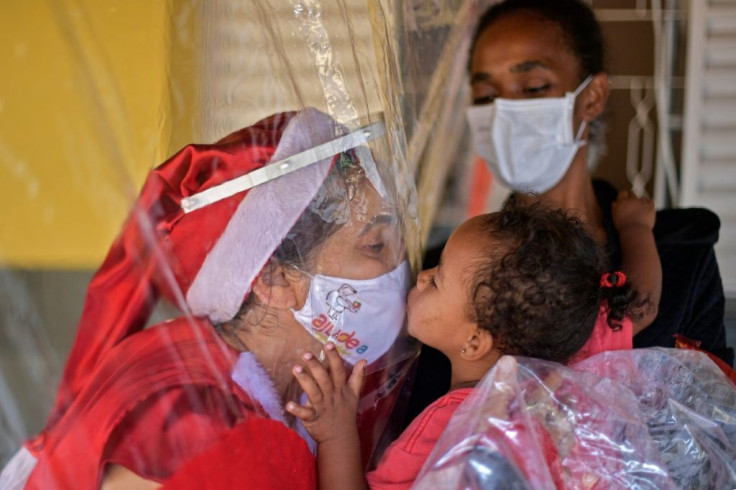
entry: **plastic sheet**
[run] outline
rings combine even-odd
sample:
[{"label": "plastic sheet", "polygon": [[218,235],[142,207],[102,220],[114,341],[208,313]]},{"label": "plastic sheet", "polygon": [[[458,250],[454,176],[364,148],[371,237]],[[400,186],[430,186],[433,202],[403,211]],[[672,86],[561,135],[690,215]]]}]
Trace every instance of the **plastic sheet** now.
[{"label": "plastic sheet", "polygon": [[457,411],[422,471],[413,488],[461,488],[466,489],[517,488],[731,488],[736,481],[735,466],[734,412],[736,389],[704,354],[670,349],[644,349],[640,350],[606,352],[590,358],[571,368],[543,361],[524,358],[503,358],[477,387],[475,391]]},{"label": "plastic sheet", "polygon": [[[9,461],[25,440],[31,457],[44,459],[46,448],[64,446],[67,433],[107,454],[111,447],[95,426],[76,427],[76,409],[126,415],[140,409],[132,405],[110,409],[108,392],[162,382],[155,366],[186,356],[203,359],[201,383],[221,387],[232,383],[283,382],[285,364],[261,362],[266,378],[254,382],[251,365],[221,363],[223,349],[241,350],[228,327],[242,289],[270,272],[259,265],[242,278],[224,253],[205,266],[201,256],[187,266],[188,240],[199,243],[208,258],[226,229],[220,212],[262,192],[255,186],[185,214],[179,209],[183,199],[251,172],[201,156],[207,151],[223,151],[223,162],[242,149],[206,146],[272,115],[315,108],[335,123],[320,134],[301,132],[291,147],[280,146],[283,127],[273,141],[256,143],[260,136],[246,135],[244,145],[268,147],[259,158],[280,164],[297,154],[353,135],[362,141],[317,157],[310,167],[349,166],[346,176],[321,181],[306,211],[364,252],[382,255],[367,274],[355,272],[356,258],[334,252],[332,262],[314,265],[311,246],[325,238],[317,230],[309,241],[278,221],[259,228],[249,222],[243,244],[268,256],[286,240],[301,243],[290,250],[304,263],[289,265],[289,272],[305,278],[304,296],[311,299],[292,306],[309,337],[288,336],[263,345],[295,355],[330,338],[347,346],[355,329],[337,320],[363,311],[373,316],[396,310],[393,298],[371,312],[360,292],[382,278],[392,282],[397,299],[420,261],[420,219],[427,228],[437,206],[446,170],[441,165],[458,145],[462,132],[453,130],[463,118],[458,99],[444,101],[447,85],[460,86],[465,63],[452,52],[462,47],[472,2],[438,1],[414,3],[272,0],[126,3],[112,6],[74,0],[51,2],[35,1],[2,7],[6,54],[12,74],[0,84],[2,120],[0,154],[10,173],[3,190],[17,212],[3,214],[2,269],[2,355],[0,359],[0,466]],[[397,401],[417,350],[401,327],[401,318],[387,317],[371,367],[360,409],[365,461],[367,465],[393,414],[401,415]],[[209,169],[182,183],[179,175],[149,171],[171,156],[169,170],[186,156],[177,152],[188,144],[193,163]],[[183,421],[188,411],[233,401],[185,388],[186,411],[174,410]],[[129,256],[127,277],[148,278],[127,291],[104,294],[122,283],[121,268],[111,267],[121,250]],[[61,462],[40,485],[73,486],[73,471]],[[133,341],[170,328],[179,333],[160,335],[155,342],[179,347],[144,351]],[[418,206],[414,182],[417,175],[433,176],[437,185]],[[86,284],[119,234],[119,243],[87,290]],[[441,153],[427,151],[432,135],[446,134]],[[297,178],[303,170],[262,183],[261,190]],[[270,208],[279,210],[295,193],[276,193]],[[165,458],[150,448],[136,456],[155,462]],[[175,467],[143,475],[162,482]],[[84,328],[91,333],[91,344],[72,341]],[[42,438],[34,438],[56,399]],[[262,399],[256,415],[274,417]],[[224,417],[227,426],[242,413],[237,408]],[[438,170],[423,172],[431,156]],[[212,210],[216,218],[188,218]],[[375,223],[372,234],[361,235],[361,230]],[[291,391],[275,404],[300,395]],[[150,355],[149,363],[139,362],[143,351]],[[112,335],[109,325],[126,324]],[[180,346],[202,333],[188,348]],[[247,345],[259,360],[259,348]],[[150,391],[168,390],[166,383]],[[239,141],[234,135],[224,145]]]}]

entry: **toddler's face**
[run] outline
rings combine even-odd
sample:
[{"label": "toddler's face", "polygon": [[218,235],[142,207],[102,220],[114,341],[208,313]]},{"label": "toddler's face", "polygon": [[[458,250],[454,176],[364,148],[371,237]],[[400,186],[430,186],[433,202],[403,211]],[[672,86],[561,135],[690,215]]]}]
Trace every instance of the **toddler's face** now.
[{"label": "toddler's face", "polygon": [[426,344],[436,348],[452,359],[453,355],[459,354],[460,349],[469,331],[475,331],[477,325],[468,318],[470,302],[468,297],[470,289],[470,282],[484,250],[490,245],[490,240],[482,235],[480,228],[482,220],[477,217],[465,222],[453,232],[442,253],[438,267],[422,271],[418,276],[416,286],[410,291],[407,304],[408,324],[409,334]]}]

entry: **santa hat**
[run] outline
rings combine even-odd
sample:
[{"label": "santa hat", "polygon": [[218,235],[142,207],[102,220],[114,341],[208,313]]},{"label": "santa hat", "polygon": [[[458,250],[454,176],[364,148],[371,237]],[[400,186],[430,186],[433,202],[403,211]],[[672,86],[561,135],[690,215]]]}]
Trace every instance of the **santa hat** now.
[{"label": "santa hat", "polygon": [[[236,314],[257,275],[319,190],[330,169],[333,158],[343,148],[332,143],[345,130],[331,118],[313,108],[302,111],[276,114],[210,145],[189,145],[150,173],[125,225],[89,286],[73,349],[67,362],[55,408],[49,420],[51,425],[83,385],[100,358],[117,343],[144,327],[159,296],[163,295],[195,316],[207,316],[213,323],[228,320]],[[238,184],[238,178],[260,172],[257,181],[263,182],[262,172],[267,169],[273,174],[289,173],[254,187]],[[305,151],[309,158],[300,158],[302,168],[291,172],[286,158],[304,156]],[[313,151],[321,146],[322,152]]]}]

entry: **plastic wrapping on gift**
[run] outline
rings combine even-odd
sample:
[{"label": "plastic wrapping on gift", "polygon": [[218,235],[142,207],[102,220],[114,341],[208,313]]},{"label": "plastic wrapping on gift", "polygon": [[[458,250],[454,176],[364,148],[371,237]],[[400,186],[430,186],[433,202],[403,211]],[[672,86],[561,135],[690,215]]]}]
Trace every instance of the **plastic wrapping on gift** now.
[{"label": "plastic wrapping on gift", "polygon": [[[413,3],[299,0],[136,2],[113,6],[64,0],[52,2],[33,1],[1,8],[8,76],[0,82],[0,155],[7,171],[2,190],[12,210],[2,214],[0,305],[0,467],[13,459],[16,485],[31,468],[31,486],[84,488],[99,483],[106,465],[122,465],[144,478],[162,482],[182,464],[226,436],[240,421],[262,418],[278,420],[310,441],[283,411],[283,403],[301,396],[289,382],[289,367],[306,349],[318,352],[325,340],[336,342],[348,364],[363,356],[371,361],[360,413],[363,453],[368,462],[392,412],[401,417],[398,401],[418,348],[403,329],[403,296],[420,261],[420,216],[415,186],[429,139],[413,134],[447,134],[445,152],[457,147],[461,132],[451,131],[461,97],[440,105],[453,74],[464,73],[462,61],[439,62],[440,39],[463,39],[468,1]],[[81,448],[91,457],[73,464],[64,458]],[[437,208],[439,188],[419,206]],[[452,60],[449,47],[441,59]]]},{"label": "plastic wrapping on gift", "polygon": [[539,360],[506,357],[488,374],[454,416],[418,478],[414,488],[455,488],[472,489],[509,488],[730,488],[736,483],[734,433],[735,389],[706,355],[693,352],[663,349],[603,352],[571,368]]},{"label": "plastic wrapping on gift", "polygon": [[729,488],[736,485],[736,387],[705,353],[678,349],[653,348],[619,352],[604,352],[575,365],[576,370],[592,373],[614,380],[628,388],[637,398],[639,412],[649,428],[650,436],[657,448],[670,476],[679,488]]}]

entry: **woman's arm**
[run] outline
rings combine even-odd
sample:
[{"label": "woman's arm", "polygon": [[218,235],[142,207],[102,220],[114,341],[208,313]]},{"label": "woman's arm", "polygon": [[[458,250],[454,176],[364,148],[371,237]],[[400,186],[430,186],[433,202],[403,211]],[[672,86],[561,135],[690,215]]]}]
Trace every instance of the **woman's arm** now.
[{"label": "woman's arm", "polygon": [[622,257],[622,268],[633,286],[639,294],[639,301],[635,302],[630,315],[633,325],[633,334],[635,335],[651,324],[657,316],[662,287],[662,272],[660,260],[653,233],[653,229],[656,216],[656,210],[651,200],[638,198],[630,191],[621,191],[612,207],[613,221],[619,235]]}]

